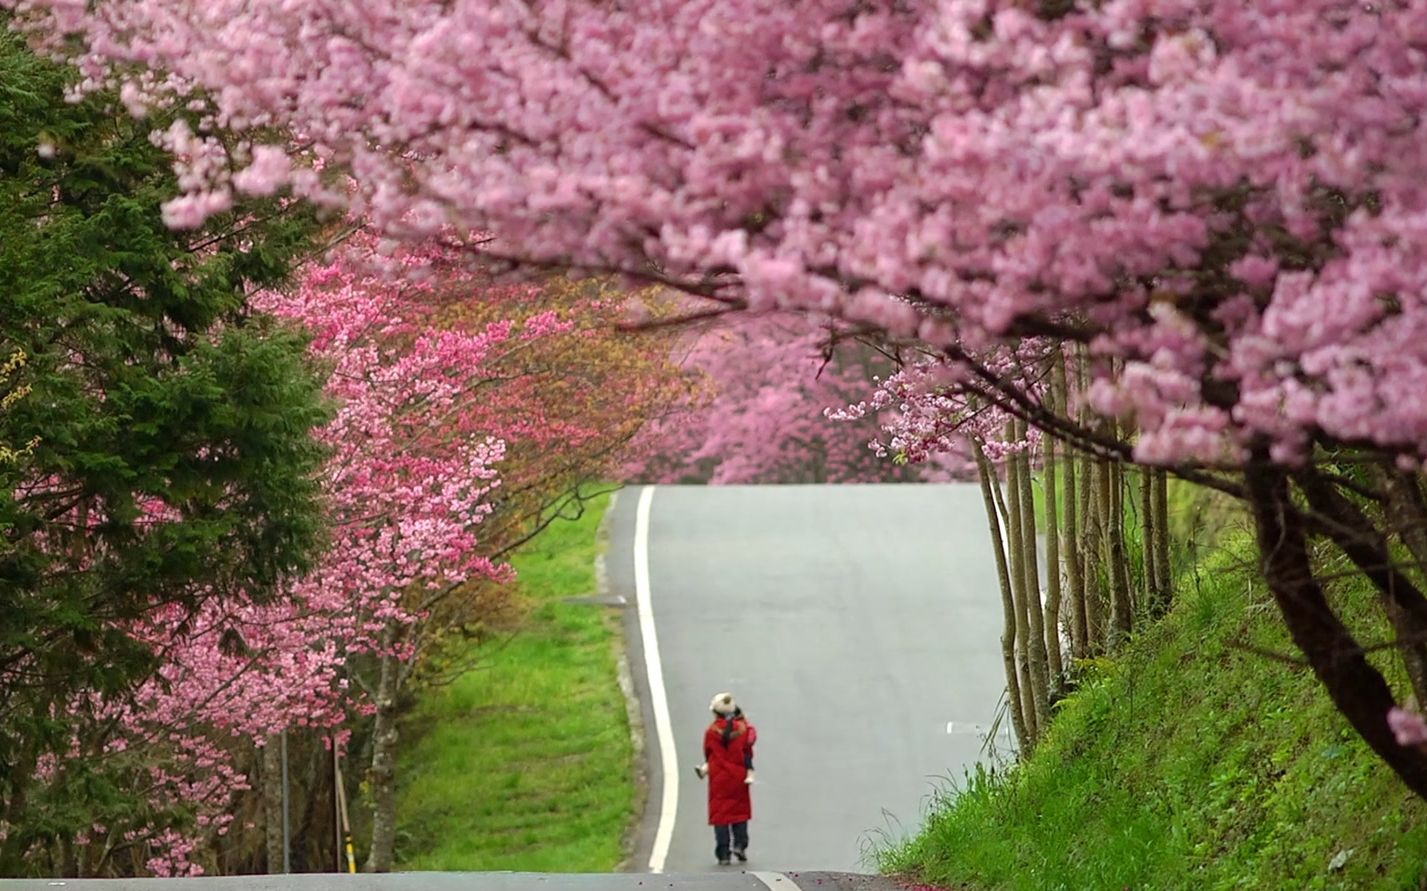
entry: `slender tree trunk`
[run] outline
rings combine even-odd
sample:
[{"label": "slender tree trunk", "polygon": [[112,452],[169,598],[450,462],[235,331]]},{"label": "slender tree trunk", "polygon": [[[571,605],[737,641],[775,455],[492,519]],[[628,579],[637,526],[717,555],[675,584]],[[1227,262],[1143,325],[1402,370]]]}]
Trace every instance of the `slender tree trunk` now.
[{"label": "slender tree trunk", "polygon": [[1386,722],[1389,710],[1397,703],[1385,679],[1367,660],[1365,652],[1333,610],[1312,571],[1302,516],[1291,497],[1285,472],[1269,464],[1266,447],[1256,449],[1245,475],[1247,495],[1254,517],[1263,573],[1293,639],[1339,710],[1374,751],[1387,763],[1409,788],[1421,798],[1427,798],[1427,756],[1420,748],[1399,745]]},{"label": "slender tree trunk", "polygon": [[97,833],[91,835],[91,842],[80,850],[77,864],[78,876],[82,878],[101,877],[97,873],[96,866],[102,857],[104,852],[108,847],[108,843],[103,834]]},{"label": "slender tree trunk", "polygon": [[1113,480],[1108,460],[1097,458],[1095,469],[1096,495],[1095,499],[1098,576],[1097,580],[1102,624],[1100,641],[1107,651],[1113,651],[1117,645],[1113,574],[1113,549],[1110,542],[1110,528],[1114,521],[1112,510],[1112,490]]},{"label": "slender tree trunk", "polygon": [[[1079,493],[1082,540],[1080,547],[1082,558],[1082,578],[1085,589],[1085,610],[1087,653],[1093,656],[1104,652],[1106,638],[1102,578],[1101,515],[1098,496],[1099,491],[1098,474],[1101,464],[1087,451],[1080,455]],[[1067,370],[1074,380],[1077,391],[1083,393],[1088,391],[1090,377],[1086,350],[1081,346],[1073,352],[1073,366]],[[1078,420],[1082,427],[1092,426],[1088,409],[1082,404],[1078,410]]]},{"label": "slender tree trunk", "polygon": [[1089,636],[1086,600],[1086,585],[1084,573],[1082,529],[1083,520],[1079,490],[1083,488],[1077,470],[1080,458],[1067,446],[1066,459],[1063,463],[1064,524],[1062,530],[1062,561],[1065,567],[1069,593],[1072,658],[1083,659],[1089,654]]},{"label": "slender tree trunk", "polygon": [[1059,533],[1059,504],[1057,486],[1057,444],[1053,437],[1046,435],[1044,439],[1044,481],[1046,516],[1047,575],[1047,597],[1045,609],[1045,641],[1052,689],[1059,689],[1064,683],[1064,670],[1062,658],[1060,634],[1060,618],[1062,606],[1062,572]]},{"label": "slender tree trunk", "polygon": [[1124,517],[1122,468],[1117,462],[1106,466],[1106,477],[1109,483],[1109,500],[1106,525],[1111,588],[1111,650],[1117,650],[1128,638],[1134,625],[1134,609],[1128,577],[1126,551],[1123,532]]},{"label": "slender tree trunk", "polygon": [[[392,655],[382,655],[375,708],[370,776],[373,802],[373,820],[369,856],[364,868],[367,873],[390,873],[394,864],[394,847],[396,823],[396,791],[395,784],[398,731],[397,721],[400,663]],[[390,647],[393,635],[388,633],[384,642]]]},{"label": "slender tree trunk", "polygon": [[281,766],[278,736],[271,736],[262,748],[262,802],[264,814],[266,868],[267,874],[281,874],[283,861],[283,841],[281,819]]},{"label": "slender tree trunk", "polygon": [[1153,486],[1153,509],[1155,516],[1155,538],[1152,549],[1152,554],[1156,568],[1155,578],[1160,587],[1158,596],[1166,612],[1172,607],[1174,598],[1174,581],[1170,557],[1170,536],[1167,497],[1167,471],[1159,468],[1152,470]]},{"label": "slender tree trunk", "polygon": [[[1039,576],[1037,538],[1030,456],[1030,451],[1027,447],[1011,458],[1019,465],[1019,494],[1022,518],[1022,554],[1025,584],[1024,597],[1027,610],[1029,636],[1027,640],[1029,664],[1032,672],[1038,727],[1043,734],[1049,722],[1049,700],[1050,678]],[[1017,425],[1019,441],[1025,442],[1027,435],[1027,426],[1022,422]]]},{"label": "slender tree trunk", "polygon": [[1034,739],[1028,730],[1020,686],[1015,652],[1016,620],[1015,599],[1012,591],[1003,538],[993,488],[999,486],[999,481],[979,444],[973,443],[979,474],[1003,607],[1003,633],[1001,637],[1003,664],[1007,682],[1008,708],[1019,745],[1026,754],[1034,747]]},{"label": "slender tree trunk", "polygon": [[1085,589],[1085,609],[1088,652],[1093,655],[1103,652],[1106,639],[1101,579],[1102,527],[1099,495],[1101,463],[1087,453],[1081,455],[1081,489],[1079,493],[1083,523],[1083,538],[1081,548],[1083,563],[1082,576]]},{"label": "slender tree trunk", "polygon": [[59,840],[58,849],[58,876],[68,878],[81,878],[76,846],[71,838],[63,837]]},{"label": "slender tree trunk", "polygon": [[[1081,506],[1077,490],[1077,456],[1070,444],[1064,444],[1062,452],[1065,458],[1063,465],[1063,490],[1064,518],[1061,547],[1069,592],[1069,619],[1072,659],[1084,659],[1088,654],[1088,639],[1086,622],[1084,578],[1079,539],[1081,515]],[[1053,367],[1053,387],[1055,391],[1055,403],[1069,413],[1069,393],[1067,387],[1064,355],[1060,354],[1056,357]]]},{"label": "slender tree trunk", "polygon": [[[1019,491],[1020,466],[1014,458],[1008,458],[1005,463],[1007,477],[1006,496],[1008,523],[1008,555],[1010,563],[1012,589],[1016,614],[1016,640],[1018,665],[1021,675],[1021,687],[1027,728],[1032,740],[1038,739],[1041,731],[1040,722],[1042,711],[1039,707],[1039,676],[1031,660],[1031,636],[1026,598],[1023,521]],[[1010,426],[1008,439],[1014,441],[1014,428]]]},{"label": "slender tree trunk", "polygon": [[1085,515],[1081,511],[1080,491],[1086,486],[1079,474],[1080,456],[1067,447],[1065,465],[1065,523],[1060,540],[1060,548],[1066,569],[1066,580],[1070,588],[1070,653],[1076,658],[1086,658],[1090,653],[1090,618],[1086,603],[1085,557],[1082,553],[1085,548]]},{"label": "slender tree trunk", "polygon": [[[17,758],[12,763],[13,769],[8,777],[0,773],[0,784],[7,793],[2,800],[4,809],[0,813],[10,827],[19,827],[28,805],[28,789],[36,770],[38,758],[35,740],[22,740]],[[0,841],[0,875],[8,876],[21,874],[27,850],[33,838],[29,833],[12,828]]]},{"label": "slender tree trunk", "polygon": [[1158,576],[1158,566],[1154,556],[1155,543],[1158,536],[1156,525],[1157,517],[1154,507],[1154,474],[1150,468],[1139,468],[1138,475],[1139,511],[1141,519],[1141,549],[1144,584],[1143,599],[1150,617],[1157,618],[1163,615],[1168,606],[1162,600],[1162,588]]}]

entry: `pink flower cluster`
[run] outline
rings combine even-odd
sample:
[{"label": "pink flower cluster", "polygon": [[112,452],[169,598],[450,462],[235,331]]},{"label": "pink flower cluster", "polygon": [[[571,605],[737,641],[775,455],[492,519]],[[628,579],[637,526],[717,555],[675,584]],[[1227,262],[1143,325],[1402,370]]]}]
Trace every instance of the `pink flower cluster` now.
[{"label": "pink flower cluster", "polygon": [[631,3],[410,0],[296,4],[279,0],[5,0],[40,42],[62,52],[77,37],[85,88],[116,84],[133,111],[204,97],[192,113],[197,129],[284,127],[304,149],[287,164],[269,147],[238,146],[225,164],[211,163],[212,137],[172,135],[186,190],[168,209],[173,225],[190,225],[222,207],[231,188],[266,193],[282,187],[327,202],[343,196],[319,171],[344,169],[356,180],[350,206],[395,234],[454,229],[495,233],[494,251],[511,259],[660,278],[699,294],[750,305],[820,312],[929,345],[981,352],[999,341],[1047,331],[1074,338],[1119,361],[1100,365],[1096,402],[1136,416],[1144,461],[1238,461],[1250,438],[1269,437],[1280,461],[1296,461],[1317,437],[1422,457],[1427,443],[1427,138],[1427,0],[1356,4],[1330,0],[1117,0],[1038,7],[1014,0],[963,0],[851,5],[841,0]]},{"label": "pink flower cluster", "polygon": [[[435,325],[427,289],[417,284],[394,285],[379,273],[362,271],[369,254],[361,243],[343,255],[309,270],[301,286],[290,292],[267,292],[254,297],[255,307],[300,324],[313,334],[312,352],[331,364],[328,392],[338,404],[336,417],[316,435],[330,448],[326,485],[333,542],[321,567],[292,586],[293,600],[314,623],[312,639],[340,641],[335,657],[376,648],[387,623],[413,623],[422,617],[405,609],[402,601],[413,588],[438,589],[480,578],[505,579],[509,569],[492,563],[479,549],[475,529],[491,511],[489,496],[499,482],[495,466],[505,454],[505,443],[477,426],[472,408],[479,388],[491,377],[488,363],[517,333],[510,324],[495,324],[471,332]],[[411,255],[398,261],[424,266],[428,258]]]},{"label": "pink flower cluster", "polygon": [[876,415],[833,425],[823,415],[824,406],[844,405],[865,389],[868,378],[879,370],[893,368],[892,363],[855,342],[828,349],[831,330],[807,318],[785,313],[725,317],[691,332],[682,351],[684,368],[699,384],[693,399],[678,413],[650,424],[643,432],[624,471],[628,478],[669,482],[697,479],[719,484],[801,482],[875,482],[909,478],[913,475],[881,459],[871,446],[878,429]]},{"label": "pink flower cluster", "polygon": [[[902,462],[935,465],[954,477],[963,478],[976,474],[975,445],[996,465],[1009,455],[1036,448],[1043,434],[1032,428],[1022,437],[1012,437],[1006,425],[1014,416],[1001,405],[986,398],[968,383],[973,378],[967,366],[924,355],[885,378],[876,379],[870,398],[827,413],[832,420],[851,421],[874,415],[881,418],[882,437],[871,444],[877,454]],[[1017,351],[1005,350],[983,357],[981,369],[1015,382],[1016,390],[1036,402],[1046,397],[1046,380],[1026,374],[1027,367],[1045,367],[1045,344],[1027,340]]]},{"label": "pink flower cluster", "polygon": [[1387,722],[1397,742],[1404,746],[1418,746],[1427,744],[1427,723],[1422,716],[1414,712],[1398,707],[1394,707],[1388,711]]}]

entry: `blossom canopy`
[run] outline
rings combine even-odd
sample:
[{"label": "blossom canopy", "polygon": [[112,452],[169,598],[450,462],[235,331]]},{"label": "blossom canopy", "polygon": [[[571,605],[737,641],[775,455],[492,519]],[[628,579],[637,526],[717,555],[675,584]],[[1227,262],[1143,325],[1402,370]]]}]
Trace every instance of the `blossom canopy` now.
[{"label": "blossom canopy", "polygon": [[[1299,461],[1315,441],[1369,444],[1415,462],[1427,448],[1427,260],[1427,138],[1427,1],[1242,0],[905,0],[873,4],[844,0],[625,0],[288,2],[284,0],[4,1],[58,51],[78,37],[88,86],[118,82],[133,113],[199,95],[192,129],[181,122],[162,136],[176,151],[186,191],[168,206],[173,225],[193,225],[226,206],[233,188],[265,195],[279,189],[349,206],[395,233],[427,234],[445,227],[495,233],[490,253],[519,262],[628,273],[733,305],[818,311],[945,350],[960,361],[1007,339],[1044,334],[1089,345],[1102,360],[1090,398],[1100,411],[1135,416],[1141,461],[1237,463],[1260,441],[1282,462]],[[214,127],[293,134],[292,158],[269,146],[218,141]],[[349,172],[355,195],[327,174]]]}]

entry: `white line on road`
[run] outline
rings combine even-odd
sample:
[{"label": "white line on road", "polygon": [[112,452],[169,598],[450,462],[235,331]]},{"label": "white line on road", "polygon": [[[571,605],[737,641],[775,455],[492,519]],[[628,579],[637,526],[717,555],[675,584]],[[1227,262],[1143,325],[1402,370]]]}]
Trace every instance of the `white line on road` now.
[{"label": "white line on road", "polygon": [[[951,735],[963,734],[967,735],[988,736],[991,730],[989,726],[978,723],[959,722],[949,721],[946,726],[946,734]],[[997,731],[998,735],[1010,737],[1011,727],[1003,725]]]},{"label": "white line on road", "polygon": [[659,746],[662,775],[662,800],[649,865],[650,872],[662,873],[671,843],[678,802],[678,772],[674,741],[653,614],[650,583],[648,538],[650,509],[655,487],[646,485],[641,492],[637,507],[634,535],[634,567],[637,608],[655,727]]},{"label": "white line on road", "polygon": [[748,873],[756,878],[771,891],[800,891],[799,887],[793,879],[784,873],[757,871],[752,871]]}]

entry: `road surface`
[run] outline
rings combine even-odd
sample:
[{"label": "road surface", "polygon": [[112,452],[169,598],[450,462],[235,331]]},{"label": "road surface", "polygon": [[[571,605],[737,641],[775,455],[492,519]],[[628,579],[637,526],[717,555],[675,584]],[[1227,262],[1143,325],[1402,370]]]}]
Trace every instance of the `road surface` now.
[{"label": "road surface", "polygon": [[199,891],[669,891],[885,891],[904,891],[896,883],[876,876],[822,873],[791,876],[775,873],[726,871],[721,874],[643,876],[627,874],[450,873],[421,872],[380,875],[315,874],[280,876],[248,876],[160,879],[0,879],[2,891]]},{"label": "road surface", "polygon": [[[876,845],[915,831],[932,797],[977,759],[1004,685],[999,648],[1002,614],[979,490],[973,485],[686,487],[623,490],[611,516],[607,567],[612,591],[638,604],[636,551],[647,563],[645,598],[652,614],[677,777],[677,807],[665,809],[658,699],[645,670],[647,637],[635,608],[628,611],[632,668],[643,705],[651,781],[635,868],[684,873],[715,869],[703,785],[694,775],[712,694],[731,689],[759,731],[750,870],[871,870],[866,854]],[[646,523],[639,523],[640,501],[645,500]]]}]

